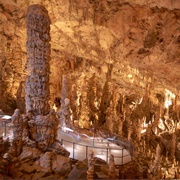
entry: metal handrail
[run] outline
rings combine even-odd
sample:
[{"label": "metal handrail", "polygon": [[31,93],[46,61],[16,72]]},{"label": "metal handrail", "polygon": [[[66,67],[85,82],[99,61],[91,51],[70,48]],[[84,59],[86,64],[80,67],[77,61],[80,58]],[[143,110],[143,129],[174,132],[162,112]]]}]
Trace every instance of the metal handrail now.
[{"label": "metal handrail", "polygon": [[[131,156],[131,161],[133,160],[132,153],[128,152],[127,149],[124,148],[120,149],[116,148],[104,147],[98,147],[91,145],[86,145],[79,143],[66,140],[62,139],[61,140],[62,145],[64,145],[63,142],[67,142],[71,144],[72,144],[73,150],[73,157],[71,158],[75,159],[75,153],[74,155],[75,145],[77,145],[85,147],[85,150],[86,158],[89,158],[87,157],[88,155],[88,150],[92,148],[95,149],[106,150],[106,161],[108,164],[108,158],[110,157],[110,153],[108,153],[112,150],[118,150],[122,151],[122,155],[120,156],[114,156],[114,158],[121,158],[122,160],[121,164],[115,164],[118,165],[124,165],[124,161],[123,159],[128,156]],[[124,150],[125,150],[129,153],[125,155],[123,152],[124,152]]]},{"label": "metal handrail", "polygon": [[[119,165],[124,165],[124,158],[128,156],[132,157],[131,158],[131,162],[133,159],[133,149],[131,153],[131,150],[128,151],[128,149],[121,147],[121,150],[120,148],[106,147],[98,147],[94,145],[86,145],[79,143],[71,141],[65,140],[66,139],[61,139],[62,146],[64,141],[65,142],[72,144],[73,156],[72,158],[75,159],[75,145],[77,145],[85,147],[85,157],[88,158],[88,152],[91,148],[96,149],[105,150],[106,152],[106,162],[108,163],[109,158],[111,153],[109,153],[113,150],[115,150],[122,151],[122,155],[120,156],[114,156],[114,158],[121,158],[121,164],[116,164]],[[6,134],[4,134],[6,137],[7,129],[6,131],[6,126],[7,122],[5,122],[3,123],[5,127],[4,128],[4,133]],[[128,154],[124,154],[124,151],[125,149]],[[118,144],[119,143],[114,143],[114,144]],[[117,140],[115,141],[117,142]]]}]

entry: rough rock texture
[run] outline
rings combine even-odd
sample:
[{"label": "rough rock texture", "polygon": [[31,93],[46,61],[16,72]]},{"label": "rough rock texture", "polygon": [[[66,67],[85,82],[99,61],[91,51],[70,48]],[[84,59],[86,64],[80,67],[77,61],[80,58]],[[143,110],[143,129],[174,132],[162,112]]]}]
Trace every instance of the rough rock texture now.
[{"label": "rough rock texture", "polygon": [[65,127],[70,127],[70,101],[67,97],[67,77],[68,76],[64,75],[62,77],[62,83],[61,98],[61,102],[60,100],[61,104],[60,108],[57,112],[58,118],[60,122],[60,126],[62,127],[67,126]]},{"label": "rough rock texture", "polygon": [[48,102],[49,98],[49,71],[50,49],[50,43],[49,45],[50,37],[50,33],[49,35],[50,27],[50,21],[47,10],[42,6],[34,4],[36,5],[33,5],[29,6],[27,14],[26,26],[27,30],[27,43],[26,41],[27,49],[27,69],[28,77],[26,77],[25,91],[26,93],[26,111],[33,111],[35,115],[46,115],[49,111],[49,106]]},{"label": "rough rock texture", "polygon": [[[71,168],[70,159],[68,158],[52,152],[48,152],[44,153],[38,149],[37,148],[33,148],[26,146],[24,146],[20,155],[15,158],[11,159],[10,162],[7,163],[7,167],[5,168],[8,172],[7,173],[3,172],[4,175],[9,175],[11,178],[16,179],[35,179],[44,177],[46,179],[50,179],[51,177],[56,179],[65,177],[66,174],[70,172]],[[12,166],[14,168],[11,170]]]},{"label": "rough rock texture", "polygon": [[[20,110],[16,109],[11,117],[13,128],[12,142],[8,151],[4,147],[4,142],[2,138],[3,148],[1,151],[0,172],[5,176],[9,176],[16,179],[25,179],[38,178],[50,176],[56,177],[57,179],[64,175],[71,170],[70,160],[68,157],[70,153],[61,146],[56,138],[57,134],[58,120],[55,111],[50,109],[48,102],[49,98],[49,68],[50,46],[49,42],[50,38],[49,32],[50,28],[50,20],[46,9],[42,5],[35,5],[29,6],[27,16],[27,68],[26,66],[28,72],[26,76],[25,90],[26,96],[25,95],[26,105],[26,114],[21,114]],[[4,120],[2,115],[1,120]],[[58,176],[55,176],[56,172]]]},{"label": "rough rock texture", "polygon": [[[29,51],[26,48],[26,24],[25,19],[27,12],[28,6],[35,3],[42,5],[47,9],[51,23],[50,33],[51,37],[50,86],[50,94],[48,94],[48,90],[45,86],[45,93],[50,96],[50,100],[46,99],[44,104],[49,103],[52,108],[54,99],[59,96],[62,88],[62,79],[63,75],[67,75],[67,96],[70,100],[73,120],[79,120],[79,125],[84,128],[90,128],[92,124],[98,127],[102,128],[102,126],[114,134],[123,136],[133,141],[135,150],[134,155],[140,163],[140,171],[137,177],[129,176],[135,174],[128,174],[130,170],[122,172],[122,178],[127,177],[134,178],[145,177],[150,177],[153,173],[149,172],[153,165],[154,161],[155,151],[157,144],[164,148],[167,154],[161,154],[162,158],[162,168],[163,174],[170,178],[174,178],[179,169],[175,168],[169,168],[166,173],[166,167],[171,167],[173,161],[170,157],[176,156],[174,166],[179,158],[179,144],[180,140],[178,136],[180,126],[179,122],[180,112],[180,36],[179,28],[180,20],[180,0],[149,0],[145,1],[137,0],[66,0],[32,0],[28,1],[14,0],[0,0],[0,38],[1,42],[0,49],[0,109],[6,112],[10,112],[18,106],[23,112],[25,94],[23,89],[26,75],[25,71],[26,65],[26,53]],[[173,137],[171,141],[159,135],[166,132]],[[47,176],[42,172],[40,173],[36,172],[32,178],[39,178]],[[29,75],[40,75],[32,71]],[[41,111],[41,107],[37,106],[37,113]],[[40,77],[40,85],[44,85],[43,81]],[[159,179],[162,178],[161,174],[155,178]],[[36,91],[41,94],[41,87],[39,91],[35,88]],[[43,133],[39,133],[39,137],[43,137]],[[23,176],[21,171],[18,177]],[[37,97],[35,92],[32,96]]]},{"label": "rough rock texture", "polygon": [[58,120],[57,120],[55,112],[52,110],[49,114],[45,116],[41,115],[36,116],[35,120],[30,120],[32,121],[28,123],[31,127],[30,133],[33,138],[31,138],[37,142],[38,142],[38,146],[43,150],[47,150],[48,147],[54,144],[55,140],[57,136],[57,132]]},{"label": "rough rock texture", "polygon": [[150,0],[145,3],[139,0],[133,1],[105,1],[92,1],[88,0],[76,1],[58,1],[54,0],[50,1],[43,0],[19,1],[9,1],[1,0],[1,11],[0,9],[1,16],[0,37],[1,39],[0,78],[0,99],[2,100],[0,105],[3,110],[9,111],[16,107],[16,97],[23,100],[23,92],[18,94],[16,92],[22,88],[20,85],[24,80],[24,71],[26,59],[26,40],[25,17],[28,5],[35,3],[39,3],[47,8],[52,23],[50,32],[52,37],[51,47],[52,51],[51,59],[51,74],[50,78],[51,82],[51,103],[60,91],[61,87],[61,78],[63,74],[71,73],[70,80],[78,86],[78,81],[82,82],[82,78],[86,75],[88,81],[95,72],[99,87],[102,89],[108,76],[115,87],[122,93],[144,93],[144,89],[149,85],[154,93],[158,92],[163,93],[165,88],[171,90],[175,95],[179,93],[179,41],[179,32],[178,28],[179,20],[179,0],[156,1]]},{"label": "rough rock texture", "polygon": [[16,109],[12,117],[12,121],[14,126],[13,131],[13,137],[14,137],[12,142],[12,146],[10,148],[10,154],[11,154],[16,157],[17,156],[19,156],[21,152],[23,141],[22,143],[23,127],[23,122],[21,117],[20,119],[20,113],[19,109]]}]

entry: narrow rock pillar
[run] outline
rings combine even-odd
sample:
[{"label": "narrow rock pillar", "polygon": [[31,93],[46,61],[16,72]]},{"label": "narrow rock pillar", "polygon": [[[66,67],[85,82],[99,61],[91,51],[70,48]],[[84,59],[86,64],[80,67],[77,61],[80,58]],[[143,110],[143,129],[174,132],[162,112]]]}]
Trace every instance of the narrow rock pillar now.
[{"label": "narrow rock pillar", "polygon": [[62,83],[61,98],[61,107],[59,111],[57,112],[61,127],[70,127],[70,100],[71,99],[67,98],[67,76],[65,75],[63,75],[62,79]]},{"label": "narrow rock pillar", "polygon": [[[64,99],[67,98],[67,76],[65,75],[63,75],[62,80],[62,84],[61,97],[62,101],[66,100]],[[63,103],[64,103],[64,102],[63,101]]]},{"label": "narrow rock pillar", "polygon": [[48,11],[42,6],[37,4],[32,4],[34,5],[29,6],[27,14],[27,20],[26,24],[27,28],[27,65],[26,63],[27,71],[28,75],[27,76],[25,85],[26,99],[26,111],[33,111],[35,115],[45,115],[50,111],[48,102],[49,98],[49,79],[50,67],[49,63],[50,57],[50,20],[48,15]]}]

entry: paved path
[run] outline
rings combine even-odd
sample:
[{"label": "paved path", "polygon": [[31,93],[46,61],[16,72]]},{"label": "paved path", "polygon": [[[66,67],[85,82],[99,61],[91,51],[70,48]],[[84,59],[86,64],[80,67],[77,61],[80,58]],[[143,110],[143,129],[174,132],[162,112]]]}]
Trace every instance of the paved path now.
[{"label": "paved path", "polygon": [[[58,139],[61,140],[63,139],[63,145],[70,153],[70,158],[73,158],[79,160],[83,160],[88,157],[89,152],[91,149],[94,153],[94,156],[102,159],[108,162],[110,154],[114,155],[115,164],[120,165],[125,164],[131,161],[131,156],[128,150],[122,148],[122,147],[115,144],[107,140],[100,137],[93,138],[85,134],[79,134],[73,131],[74,130],[66,132],[65,132],[59,129],[58,130]],[[9,127],[7,123],[6,128],[6,137],[13,138],[13,136],[12,127]],[[2,125],[4,124],[1,124],[0,129],[0,135],[3,135],[4,131],[4,127]]]},{"label": "paved path", "polygon": [[114,155],[115,164],[120,165],[125,164],[131,161],[131,156],[128,150],[122,148],[122,147],[115,144],[100,137],[96,138],[93,141],[93,138],[83,134],[79,134],[72,132],[67,133],[60,130],[58,132],[58,140],[63,139],[63,145],[70,153],[70,157],[76,159],[80,160],[84,160],[88,155],[90,150],[94,151],[95,158],[96,157],[98,157],[108,162],[109,158],[109,155],[112,154]]}]

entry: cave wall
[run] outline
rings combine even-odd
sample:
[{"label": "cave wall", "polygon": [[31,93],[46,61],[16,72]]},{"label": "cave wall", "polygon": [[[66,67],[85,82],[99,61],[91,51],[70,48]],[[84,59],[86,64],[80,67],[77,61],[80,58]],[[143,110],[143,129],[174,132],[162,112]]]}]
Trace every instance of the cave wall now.
[{"label": "cave wall", "polygon": [[[19,108],[21,112],[25,112],[25,97],[24,88],[28,70],[26,43],[27,42],[26,27],[26,18],[28,6],[35,3],[40,4],[47,8],[51,23],[51,29],[50,86],[50,98],[49,103],[51,107],[54,105],[54,99],[58,100],[60,106],[60,97],[63,90],[62,86],[67,87],[66,97],[70,99],[70,109],[68,109],[68,115],[74,122],[79,119],[78,126],[89,129],[93,126],[97,129],[99,133],[108,132],[105,137],[118,137],[123,146],[129,149],[132,148],[133,156],[138,165],[133,167],[139,167],[143,173],[146,172],[144,179],[147,173],[155,179],[170,178],[178,179],[176,172],[170,173],[179,165],[180,155],[180,140],[179,136],[180,128],[180,61],[179,57],[180,35],[179,29],[180,17],[180,0],[149,0],[145,1],[139,0],[59,0],[0,0],[0,38],[1,42],[0,47],[0,107],[4,112],[11,113],[15,108]],[[164,176],[159,175],[155,178],[152,174],[156,171],[158,167],[162,167]],[[123,166],[120,176],[125,172],[130,175],[133,168],[127,169]],[[67,84],[63,84],[63,74],[67,79]],[[42,123],[42,119],[35,119]],[[52,116],[52,110],[49,115]]]},{"label": "cave wall", "polygon": [[88,116],[88,121],[96,122],[101,124],[106,121],[106,114],[110,111],[114,111],[115,116],[119,117],[114,109],[122,110],[126,104],[121,105],[117,104],[122,100],[125,101],[126,97],[137,102],[144,96],[148,96],[155,105],[159,104],[157,95],[165,96],[166,89],[178,95],[180,90],[179,34],[178,26],[180,14],[178,0],[173,1],[169,0],[165,2],[161,0],[157,1],[150,0],[146,3],[139,1],[106,1],[108,0],[99,1],[83,0],[79,1],[75,0],[64,1],[50,0],[52,1],[42,0],[21,1],[19,0],[11,1],[0,0],[0,12],[1,16],[0,35],[1,40],[0,51],[0,108],[7,112],[13,111],[17,107],[24,111],[24,95],[23,86],[26,75],[26,27],[25,29],[27,8],[30,4],[37,3],[43,5],[47,8],[51,21],[51,46],[50,103],[52,107],[55,97],[60,96],[62,84],[62,75],[67,75],[68,79],[69,99],[74,100],[71,105],[75,112],[73,117],[84,119],[83,112],[88,110],[90,112]]}]

